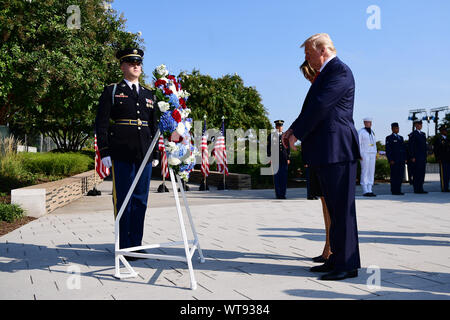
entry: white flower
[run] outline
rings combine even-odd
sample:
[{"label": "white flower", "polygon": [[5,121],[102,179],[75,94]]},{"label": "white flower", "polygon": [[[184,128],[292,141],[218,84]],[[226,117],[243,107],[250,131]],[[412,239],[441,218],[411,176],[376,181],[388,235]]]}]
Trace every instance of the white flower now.
[{"label": "white flower", "polygon": [[176,130],[177,133],[182,136],[183,135],[185,131],[185,127],[183,123],[181,122],[179,122],[177,127]]},{"label": "white flower", "polygon": [[170,104],[164,101],[159,101],[158,104],[158,106],[161,112],[163,113],[169,110],[170,108]]},{"label": "white flower", "polygon": [[183,171],[179,172],[179,174],[180,178],[186,181],[186,182],[188,181],[188,177],[189,173],[186,171]]},{"label": "white flower", "polygon": [[158,66],[157,65],[156,70],[157,74],[164,77],[168,75],[169,74],[165,65],[163,64],[162,64]]},{"label": "white flower", "polygon": [[179,92],[179,97],[182,98],[186,99],[187,98],[191,95],[187,92],[188,91],[182,90]]},{"label": "white flower", "polygon": [[192,127],[192,123],[190,121],[186,121],[185,126],[186,127],[188,131],[190,131]]},{"label": "white flower", "polygon": [[195,162],[195,155],[193,154],[191,155],[184,160],[185,165],[186,164],[189,164],[193,162],[194,160]]},{"label": "white flower", "polygon": [[173,157],[169,157],[168,160],[168,164],[172,166],[175,166],[180,164],[181,163],[180,159]]},{"label": "white flower", "polygon": [[169,142],[167,143],[166,144],[166,148],[169,153],[171,153],[175,152],[179,150],[179,148],[175,142]]}]

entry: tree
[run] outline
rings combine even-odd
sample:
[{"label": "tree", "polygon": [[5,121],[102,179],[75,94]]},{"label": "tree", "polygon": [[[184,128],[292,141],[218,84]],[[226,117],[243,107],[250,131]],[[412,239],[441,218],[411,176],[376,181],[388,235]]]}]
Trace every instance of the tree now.
[{"label": "tree", "polygon": [[120,48],[132,45],[140,45],[142,41],[137,35],[125,31],[125,20],[114,11],[105,9],[104,1],[96,0],[48,0],[44,1],[0,0],[0,37],[2,41],[0,47],[0,124],[10,123],[24,132],[39,132],[50,136],[61,150],[78,150],[92,133],[97,101],[105,84],[119,81],[121,74],[114,53]]},{"label": "tree", "polygon": [[188,101],[188,105],[192,110],[192,116],[193,120],[203,120],[203,116],[207,114],[208,127],[213,127],[220,128],[223,116],[225,115],[226,127],[235,129],[242,128],[244,131],[251,128],[256,129],[271,129],[272,127],[266,110],[261,102],[261,98],[257,90],[253,87],[246,87],[241,77],[237,75],[226,75],[220,78],[215,79],[208,75],[203,75],[197,70],[193,70],[190,74],[182,73],[182,79],[183,89],[187,91],[191,94]]}]

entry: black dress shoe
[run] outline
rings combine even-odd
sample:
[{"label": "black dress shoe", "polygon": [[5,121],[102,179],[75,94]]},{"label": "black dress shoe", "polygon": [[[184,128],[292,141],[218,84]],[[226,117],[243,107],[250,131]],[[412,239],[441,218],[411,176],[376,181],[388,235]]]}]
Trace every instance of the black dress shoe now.
[{"label": "black dress shoe", "polygon": [[316,263],[324,263],[328,260],[326,259],[321,255],[313,258],[312,257],[312,261]]},{"label": "black dress shoe", "polygon": [[421,190],[423,191],[418,191],[413,193],[420,194],[426,194],[429,192],[425,191]]},{"label": "black dress shoe", "polygon": [[404,195],[404,193],[402,192],[392,192],[392,195]]},{"label": "black dress shoe", "polygon": [[358,276],[358,271],[356,268],[355,270],[349,271],[333,271],[320,277],[320,280],[342,280],[348,278],[354,278]]},{"label": "black dress shoe", "polygon": [[376,197],[376,195],[372,192],[370,192],[369,195],[371,197]]},{"label": "black dress shoe", "polygon": [[318,200],[318,197],[314,196],[309,196],[311,197],[307,197],[307,200]]},{"label": "black dress shoe", "polygon": [[363,196],[368,197],[372,196],[369,194],[371,193],[364,193]]},{"label": "black dress shoe", "polygon": [[315,266],[310,268],[310,271],[313,272],[331,272],[333,269],[332,265],[330,263],[326,262],[325,263],[319,266]]}]

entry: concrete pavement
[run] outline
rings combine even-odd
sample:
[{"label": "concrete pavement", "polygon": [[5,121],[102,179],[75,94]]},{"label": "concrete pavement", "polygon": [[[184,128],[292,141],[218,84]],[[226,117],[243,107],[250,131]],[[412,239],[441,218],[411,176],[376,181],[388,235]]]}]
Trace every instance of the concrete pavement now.
[{"label": "concrete pavement", "polygon": [[[325,238],[324,226],[320,201],[305,200],[306,189],[288,189],[288,200],[275,200],[273,190],[212,191],[208,192],[188,191],[187,195],[206,261],[200,264],[195,253],[193,263],[198,284],[197,290],[189,290],[189,275],[186,263],[157,260],[139,260],[131,262],[139,277],[120,281],[114,278],[114,226],[111,197],[111,182],[105,181],[98,188],[104,193],[99,197],[84,197],[48,215],[38,219],[0,238],[0,299],[245,299],[450,299],[450,194],[439,192],[438,175],[429,174],[424,188],[431,193],[424,195],[413,194],[410,185],[403,185],[406,196],[394,196],[389,194],[389,184],[375,185],[376,198],[362,198],[359,186],[357,192],[357,211],[362,267],[357,278],[328,282],[318,280],[318,275],[308,271],[313,264],[310,258],[321,254]],[[172,193],[161,194],[155,193],[160,181],[152,181],[149,208],[145,224],[144,244],[182,240]],[[183,255],[183,247],[157,248],[150,252]],[[194,191],[199,186],[190,185]]]}]

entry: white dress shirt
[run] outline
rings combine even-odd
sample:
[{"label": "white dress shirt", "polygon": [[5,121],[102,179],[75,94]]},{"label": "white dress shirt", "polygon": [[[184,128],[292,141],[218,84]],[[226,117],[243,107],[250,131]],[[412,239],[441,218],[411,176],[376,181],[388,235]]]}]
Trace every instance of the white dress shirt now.
[{"label": "white dress shirt", "polygon": [[132,85],[135,84],[136,86],[137,93],[139,94],[139,82],[133,83],[130,81],[126,79],[124,79],[124,80],[130,88],[132,91]]},{"label": "white dress shirt", "polygon": [[334,56],[329,57],[324,63],[320,69],[319,72],[323,72],[322,71],[328,63],[329,62],[334,58],[336,57],[336,55],[332,55]]}]

